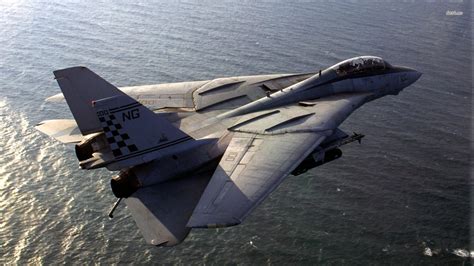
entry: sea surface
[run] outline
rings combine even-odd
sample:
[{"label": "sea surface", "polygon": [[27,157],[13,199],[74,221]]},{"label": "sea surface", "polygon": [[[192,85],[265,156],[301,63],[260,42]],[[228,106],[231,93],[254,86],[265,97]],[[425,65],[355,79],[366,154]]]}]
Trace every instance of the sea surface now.
[{"label": "sea surface", "polygon": [[[469,265],[474,254],[474,248],[470,245],[471,191],[472,47],[472,5],[470,0],[442,1],[117,1],[40,1],[0,0],[0,264],[171,264],[382,265]],[[110,173],[106,170],[80,171],[72,146],[61,144],[36,131],[33,127],[42,120],[72,117],[66,104],[45,102],[45,98],[60,92],[52,74],[53,70],[80,65],[86,66],[117,86],[149,84],[208,79],[225,76],[316,71],[356,55],[378,55],[395,65],[409,66],[424,73],[420,80],[397,96],[390,96],[367,104],[353,114],[342,126],[343,131],[365,133],[362,144],[344,145],[342,158],[296,177],[290,177],[255,210],[242,225],[224,229],[194,230],[181,245],[171,248],[157,248],[146,244],[125,206],[121,205],[112,220],[106,216],[115,199],[109,188]]]}]

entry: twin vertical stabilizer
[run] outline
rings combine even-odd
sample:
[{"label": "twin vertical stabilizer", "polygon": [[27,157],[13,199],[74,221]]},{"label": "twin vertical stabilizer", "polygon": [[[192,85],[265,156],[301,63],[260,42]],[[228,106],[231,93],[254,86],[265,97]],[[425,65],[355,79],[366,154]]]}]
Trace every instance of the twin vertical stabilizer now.
[{"label": "twin vertical stabilizer", "polygon": [[116,170],[151,161],[172,148],[181,143],[192,140],[192,138],[174,126],[170,122],[156,114],[85,67],[74,67],[54,72],[66,100],[79,128],[83,135],[91,133],[103,132],[107,144],[105,149],[97,150],[90,149],[90,154],[80,156],[89,159],[86,163],[80,164],[86,168],[95,168],[107,165],[108,170]]}]

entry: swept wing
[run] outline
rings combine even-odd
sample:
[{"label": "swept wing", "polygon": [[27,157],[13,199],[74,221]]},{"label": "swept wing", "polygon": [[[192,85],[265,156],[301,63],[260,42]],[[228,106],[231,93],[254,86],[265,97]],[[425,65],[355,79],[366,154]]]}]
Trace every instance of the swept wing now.
[{"label": "swept wing", "polygon": [[241,223],[258,204],[262,202],[312,151],[337,129],[339,125],[359,106],[371,95],[364,93],[335,95],[318,101],[251,114],[250,116],[245,117],[230,130],[235,132],[233,137],[199,202],[188,224],[189,227],[222,227],[235,225]]}]

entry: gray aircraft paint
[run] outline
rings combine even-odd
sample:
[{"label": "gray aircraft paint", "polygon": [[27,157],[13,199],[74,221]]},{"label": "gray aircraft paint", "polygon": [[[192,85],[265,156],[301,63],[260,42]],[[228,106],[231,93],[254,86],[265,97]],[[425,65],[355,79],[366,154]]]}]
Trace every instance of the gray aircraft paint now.
[{"label": "gray aircraft paint", "polygon": [[[79,128],[70,120],[53,120],[41,122],[36,128],[62,142],[76,143],[76,153],[83,169],[107,168],[111,170],[122,170],[118,177],[112,179],[113,194],[127,197],[125,201],[147,242],[154,245],[173,246],[184,240],[191,227],[219,227],[240,224],[305,158],[324,158],[326,140],[339,142],[346,143],[347,135],[338,130],[338,126],[356,109],[368,102],[387,95],[395,95],[418,79],[422,74],[409,68],[392,66],[380,58],[367,56],[346,60],[318,73],[268,75],[222,78],[214,80],[130,87],[118,89],[86,68],[78,67],[55,71],[56,77]],[[61,101],[64,97],[57,95],[47,99],[51,101]],[[362,62],[362,71],[355,62]],[[170,196],[163,194],[165,187]],[[341,70],[340,65],[350,66]],[[110,118],[110,112],[117,115]]]}]

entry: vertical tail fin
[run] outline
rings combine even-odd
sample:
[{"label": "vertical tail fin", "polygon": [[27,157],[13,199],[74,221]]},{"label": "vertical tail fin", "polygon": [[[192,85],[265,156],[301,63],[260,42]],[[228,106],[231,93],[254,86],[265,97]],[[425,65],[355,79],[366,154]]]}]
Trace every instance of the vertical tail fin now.
[{"label": "vertical tail fin", "polygon": [[143,163],[151,160],[159,156],[165,148],[170,148],[178,144],[191,140],[192,138],[174,126],[167,120],[154,113],[138,102],[126,95],[120,95],[95,101],[93,105],[108,143],[116,162],[127,162],[126,164],[134,165],[132,158],[136,158],[139,162]]},{"label": "vertical tail fin", "polygon": [[82,134],[85,135],[103,130],[91,104],[91,102],[96,100],[120,95],[124,95],[124,93],[111,84],[106,81],[96,74],[85,67],[74,67],[55,71],[54,72],[55,77],[61,89],[71,111]]},{"label": "vertical tail fin", "polygon": [[106,164],[108,169],[116,170],[150,161],[160,156],[165,152],[175,149],[177,144],[193,139],[170,123],[170,122],[156,114],[85,67],[75,67],[56,71],[54,73],[69,106],[80,129],[82,134],[86,134],[103,131],[110,151],[103,151],[107,154],[99,165]]}]

